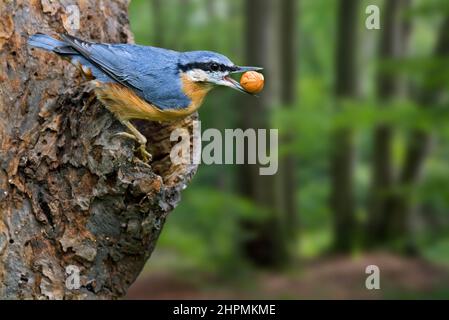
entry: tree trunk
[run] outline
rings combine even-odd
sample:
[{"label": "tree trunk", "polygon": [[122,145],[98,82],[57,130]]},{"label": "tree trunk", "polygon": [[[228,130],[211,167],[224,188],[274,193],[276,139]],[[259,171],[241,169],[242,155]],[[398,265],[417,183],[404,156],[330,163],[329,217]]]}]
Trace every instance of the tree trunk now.
[{"label": "tree trunk", "polygon": [[[394,181],[394,171],[392,155],[392,149],[393,129],[388,124],[381,124],[375,129],[374,140],[373,165],[373,184],[370,201],[369,216],[367,227],[368,246],[372,246],[387,241],[386,237],[388,218],[392,211],[392,200],[393,196],[392,192]],[[410,33],[408,21],[405,21],[403,14],[411,2],[408,0],[386,1],[384,12],[384,25],[381,36],[379,50],[379,57],[381,61],[388,59],[396,59],[404,55]],[[381,102],[388,103],[394,97],[399,95],[401,86],[399,77],[387,71],[379,70],[377,76],[377,95],[380,101],[379,107],[386,106]]]},{"label": "tree trunk", "polygon": [[191,11],[191,5],[190,0],[179,0],[179,3],[177,3],[177,19],[175,45],[175,49],[181,51],[187,51],[188,42],[188,37],[187,37],[189,29],[189,20],[192,16]]},{"label": "tree trunk", "polygon": [[[269,0],[245,0],[246,24],[245,30],[246,59],[250,65],[264,66],[266,74],[271,76],[259,100],[252,97],[242,97],[241,103],[245,106],[241,111],[241,126],[244,130],[248,128],[257,129],[270,129],[270,123],[271,107],[278,97],[279,90],[277,76],[278,67],[277,63],[276,22],[277,2]],[[284,263],[286,251],[282,223],[282,214],[278,200],[279,182],[278,175],[268,176],[260,176],[257,166],[251,165],[240,166],[239,185],[241,194],[251,200],[254,204],[268,212],[266,219],[249,219],[244,221],[243,226],[245,232],[254,236],[243,244],[247,258],[257,265],[271,267]]]},{"label": "tree trunk", "polygon": [[153,38],[152,45],[158,47],[165,47],[165,36],[164,17],[162,7],[162,0],[152,0],[151,3],[152,14],[153,24]]},{"label": "tree trunk", "polygon": [[[432,133],[428,131],[420,129],[416,129],[411,134],[406,154],[405,161],[399,179],[400,189],[408,191],[395,195],[393,206],[393,213],[388,217],[387,230],[387,235],[389,239],[394,240],[400,245],[399,250],[410,249],[416,251],[410,247],[408,242],[409,238],[409,218],[414,206],[412,200],[412,192],[418,184],[420,179],[424,164],[430,149],[432,140]],[[449,55],[449,35],[447,31],[449,27],[449,17],[445,17],[441,25],[436,45],[434,52],[434,56],[438,59],[443,59]],[[427,107],[437,105],[439,100],[440,95],[446,91],[446,86],[442,85],[422,89],[417,99],[422,107]],[[441,72],[439,70],[430,69],[425,76],[428,79],[433,79],[435,73]]]},{"label": "tree trunk", "polygon": [[[105,299],[121,297],[136,278],[153,250],[167,216],[180,200],[180,192],[196,170],[196,166],[173,166],[168,156],[171,145],[169,138],[171,129],[182,126],[190,129],[192,118],[165,125],[146,122],[145,126],[154,160],[149,166],[134,157],[132,142],[113,135],[124,130],[123,126],[104,108],[92,96],[76,68],[55,55],[27,47],[27,38],[38,31],[51,34],[67,32],[83,38],[103,42],[133,42],[128,28],[127,7],[128,1],[30,1],[0,1],[0,258],[0,299]],[[80,287],[75,279],[79,273]],[[77,11],[82,13],[78,22]]]},{"label": "tree trunk", "polygon": [[[297,52],[297,16],[298,0],[281,0],[281,17],[280,36],[281,42],[280,49],[281,83],[280,87],[281,93],[281,102],[287,108],[291,109],[295,107],[296,100],[297,83],[296,79],[297,75],[297,63],[298,59]],[[296,199],[297,193],[296,172],[297,160],[293,153],[289,153],[281,160],[280,173],[282,177],[283,197],[283,206],[285,214],[285,223],[288,234],[288,241],[294,243],[297,236],[299,227],[298,222],[298,208]],[[294,133],[290,130],[282,136],[281,143],[290,144],[294,141]]]},{"label": "tree trunk", "polygon": [[[334,134],[334,148],[332,156],[331,172],[332,178],[331,205],[334,216],[334,237],[335,235],[334,247],[335,251],[347,252],[351,250],[354,240],[356,226],[355,215],[355,202],[353,180],[354,158],[353,132],[347,128],[338,128]],[[359,0],[339,0],[338,25],[336,67],[336,90],[337,104],[339,104],[341,99],[357,97],[358,93],[356,66],[357,52],[358,8]]]}]

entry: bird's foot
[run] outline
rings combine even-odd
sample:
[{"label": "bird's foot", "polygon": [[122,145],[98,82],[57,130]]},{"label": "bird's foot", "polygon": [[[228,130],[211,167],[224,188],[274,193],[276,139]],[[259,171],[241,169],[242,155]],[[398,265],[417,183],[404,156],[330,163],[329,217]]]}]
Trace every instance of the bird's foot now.
[{"label": "bird's foot", "polygon": [[151,161],[152,159],[152,155],[147,151],[146,146],[146,145],[140,145],[140,146],[137,151],[140,153],[140,156],[143,162],[147,163]]},{"label": "bird's foot", "polygon": [[137,137],[129,133],[125,132],[120,132],[115,134],[114,133],[114,137],[118,137],[127,138],[135,141],[138,142],[138,141]]},{"label": "bird's foot", "polygon": [[146,148],[146,144],[141,143],[138,138],[134,135],[126,132],[122,132],[114,134],[114,137],[121,137],[130,139],[140,143],[140,146],[136,150],[139,154],[141,160],[146,163],[150,162],[152,159],[152,155],[148,152]]}]

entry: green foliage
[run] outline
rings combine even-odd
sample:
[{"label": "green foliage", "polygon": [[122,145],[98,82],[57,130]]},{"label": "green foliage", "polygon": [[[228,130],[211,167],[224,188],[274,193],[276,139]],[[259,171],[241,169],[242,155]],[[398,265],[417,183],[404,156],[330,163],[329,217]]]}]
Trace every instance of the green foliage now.
[{"label": "green foliage", "polygon": [[181,261],[185,259],[189,263],[210,271],[219,269],[224,272],[236,272],[245,267],[245,263],[240,254],[239,246],[245,238],[252,236],[241,232],[239,222],[244,218],[250,218],[254,220],[263,219],[266,213],[254,204],[242,198],[216,190],[204,188],[194,183],[192,187],[186,190],[183,196],[183,203],[168,220],[169,225],[161,236],[159,249],[174,249],[180,256]]},{"label": "green foliage", "polygon": [[423,255],[430,261],[436,262],[437,263],[441,265],[445,265],[449,266],[449,235],[447,236],[442,238],[435,242],[430,245],[425,246],[423,249]]},{"label": "green foliage", "polygon": [[[416,189],[403,184],[385,192],[405,193],[419,206],[417,216],[413,218],[419,226],[415,236],[422,252],[432,260],[445,261],[449,258],[449,248],[447,244],[449,196],[449,165],[449,99],[446,90],[449,86],[449,59],[445,57],[434,57],[434,47],[441,18],[449,11],[449,3],[444,0],[420,0],[404,15],[414,23],[408,53],[405,59],[378,60],[377,55],[377,43],[381,31],[365,30],[363,20],[365,10],[360,10],[359,64],[361,93],[358,99],[335,100],[335,61],[337,6],[337,0],[300,0],[299,38],[298,102],[290,106],[277,105],[273,107],[272,126],[279,129],[280,136],[293,135],[291,142],[280,146],[280,157],[291,154],[297,158],[298,186],[295,190],[287,190],[298,198],[300,207],[301,235],[298,253],[307,256],[317,256],[324,253],[332,244],[332,213],[329,206],[330,180],[330,155],[332,151],[335,130],[339,128],[352,128],[356,144],[355,174],[357,217],[362,224],[366,221],[372,182],[373,132],[379,124],[390,125],[394,130],[392,158],[397,178],[400,174],[413,131],[417,129],[434,135],[434,144],[423,169],[422,182]],[[246,266],[239,249],[239,243],[250,235],[242,233],[238,225],[243,216],[257,219],[264,216],[263,210],[256,205],[238,197],[235,182],[237,171],[233,168],[222,166],[207,167],[201,166],[197,177],[185,193],[182,205],[173,212],[162,235],[158,251],[174,251],[179,256],[179,265],[193,265],[200,268],[233,272]],[[243,0],[211,1],[199,0],[185,1],[187,7],[180,7],[181,1],[171,0],[163,1],[162,18],[165,30],[154,30],[154,17],[150,1],[133,0],[130,7],[131,23],[137,42],[151,45],[159,32],[163,32],[163,40],[167,47],[182,50],[208,49],[221,52],[229,56],[237,63],[244,63],[244,27]],[[237,104],[238,96],[228,90],[218,90],[211,94],[201,112],[204,128],[211,127],[221,129],[238,127],[243,105]],[[388,74],[400,75],[406,82],[405,91],[396,98],[385,101],[376,96],[376,74],[378,70]],[[421,92],[444,88],[441,95],[427,97]],[[364,1],[363,4],[385,4],[385,1]],[[267,82],[273,80],[268,73]]]}]

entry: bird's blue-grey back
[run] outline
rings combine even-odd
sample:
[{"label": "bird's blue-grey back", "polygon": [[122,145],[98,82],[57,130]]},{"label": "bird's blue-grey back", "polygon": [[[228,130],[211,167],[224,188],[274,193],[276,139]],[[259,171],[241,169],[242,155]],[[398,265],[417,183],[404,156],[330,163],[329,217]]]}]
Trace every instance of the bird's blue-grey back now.
[{"label": "bird's blue-grey back", "polygon": [[91,47],[91,56],[94,62],[101,64],[101,68],[115,75],[115,80],[132,88],[144,99],[162,109],[171,108],[187,108],[191,101],[184,93],[180,73],[178,68],[179,52],[159,48],[134,45],[113,44],[115,45],[96,44]]},{"label": "bird's blue-grey back", "polygon": [[90,68],[94,77],[103,82],[118,82],[134,90],[140,97],[162,109],[185,108],[189,106],[192,101],[184,94],[178,66],[181,53],[175,51],[152,47],[126,44],[100,44],[87,42],[68,36],[63,36],[63,42],[46,35],[36,34],[29,39],[29,45],[72,57],[72,61],[78,61],[83,65]]}]

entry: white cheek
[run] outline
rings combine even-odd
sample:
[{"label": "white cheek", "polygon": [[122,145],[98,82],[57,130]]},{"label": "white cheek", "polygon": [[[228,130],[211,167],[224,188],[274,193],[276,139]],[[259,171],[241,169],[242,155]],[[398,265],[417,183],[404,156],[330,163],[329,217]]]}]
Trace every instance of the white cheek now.
[{"label": "white cheek", "polygon": [[207,76],[206,72],[200,69],[195,69],[187,72],[187,76],[191,79],[190,80],[197,82],[203,82],[208,80],[208,76]]}]

